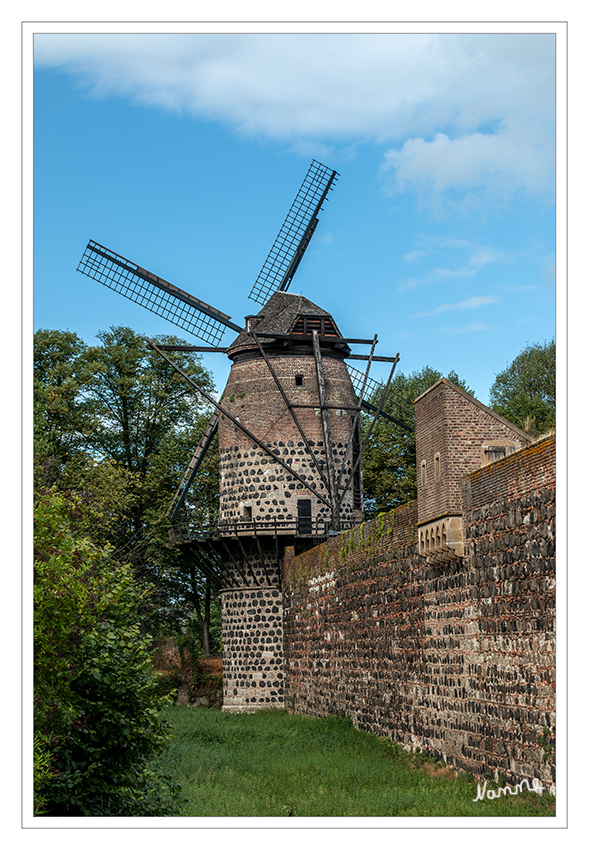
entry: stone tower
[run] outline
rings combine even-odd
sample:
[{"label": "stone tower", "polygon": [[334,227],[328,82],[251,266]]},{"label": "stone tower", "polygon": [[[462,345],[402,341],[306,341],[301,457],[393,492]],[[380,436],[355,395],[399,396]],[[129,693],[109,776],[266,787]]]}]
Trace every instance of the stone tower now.
[{"label": "stone tower", "polygon": [[483,404],[446,378],[442,378],[415,400],[416,457],[419,552],[431,562],[443,562],[463,556],[463,536],[461,484],[463,476],[530,443],[531,436]]},{"label": "stone tower", "polygon": [[282,614],[281,566],[284,554],[303,551],[335,531],[351,527],[362,518],[361,465],[352,477],[360,446],[358,404],[344,359],[350,352],[331,315],[300,295],[276,291],[258,314],[247,318],[246,328],[227,350],[233,364],[220,404],[231,417],[219,414],[220,523],[217,547],[223,558],[222,614],[223,619],[224,711],[250,711],[265,707],[283,705]]}]

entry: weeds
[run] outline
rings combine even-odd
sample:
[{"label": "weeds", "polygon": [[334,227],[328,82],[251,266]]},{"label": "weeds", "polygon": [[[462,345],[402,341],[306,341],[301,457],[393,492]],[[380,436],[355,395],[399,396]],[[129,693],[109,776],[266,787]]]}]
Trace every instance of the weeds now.
[{"label": "weeds", "polygon": [[517,796],[474,802],[477,792],[477,780],[467,775],[459,776],[450,768],[419,753],[408,753],[395,743],[355,729],[349,719],[341,716],[310,718],[277,710],[238,715],[201,708],[174,707],[165,710],[165,716],[175,729],[171,746],[159,759],[159,766],[181,785],[184,800],[182,815],[196,817],[430,817],[434,816],[507,817],[546,817],[555,815],[555,798],[526,792]]}]

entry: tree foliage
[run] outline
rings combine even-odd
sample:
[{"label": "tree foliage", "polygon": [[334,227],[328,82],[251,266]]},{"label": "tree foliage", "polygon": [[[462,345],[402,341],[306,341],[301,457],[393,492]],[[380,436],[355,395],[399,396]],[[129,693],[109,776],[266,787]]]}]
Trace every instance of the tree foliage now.
[{"label": "tree foliage", "polygon": [[[408,432],[381,419],[375,426],[363,455],[363,478],[365,511],[368,518],[417,498],[414,400],[444,376],[442,372],[427,366],[406,376],[400,372],[393,377],[383,410],[413,429]],[[458,376],[455,372],[451,370],[446,377],[472,395],[472,391]],[[371,417],[364,416],[363,431],[365,437],[370,426]]]},{"label": "tree foliage", "polygon": [[[196,603],[204,631],[203,646],[209,646],[211,592],[202,576],[198,576],[199,594],[182,595],[188,583],[179,580],[190,568],[181,553],[169,548],[167,510],[188,462],[205,429],[211,413],[187,382],[147,345],[144,337],[125,327],[115,327],[99,334],[100,346],[87,346],[70,332],[40,330],[35,337],[35,381],[37,413],[35,439],[35,478],[37,487],[57,486],[63,493],[77,492],[88,508],[84,532],[99,547],[110,543],[115,549],[114,558],[132,563],[135,577],[155,589],[144,609],[144,628],[177,627],[179,620],[189,621]],[[216,519],[218,508],[218,476],[213,449],[192,487],[188,509],[190,517],[210,521]],[[203,367],[198,354],[174,352],[169,356],[206,390],[214,390],[212,378]],[[157,337],[159,343],[180,344],[184,341],[173,336]]]},{"label": "tree foliage", "polygon": [[97,420],[86,392],[93,379],[92,367],[85,357],[86,346],[76,334],[68,331],[39,330],[35,335],[34,344],[34,429],[35,451],[35,483],[39,486],[50,486],[58,481],[67,463],[73,460],[78,453],[85,451],[97,425]]},{"label": "tree foliage", "polygon": [[35,813],[50,816],[150,816],[175,814],[174,785],[154,771],[151,762],[167,741],[167,730],[158,717],[167,700],[159,696],[157,681],[151,670],[150,642],[140,636],[140,616],[146,590],[138,587],[129,568],[109,559],[110,549],[101,549],[86,537],[87,511],[80,497],[69,497],[54,490],[38,495],[35,506],[35,623]]},{"label": "tree foliage", "polygon": [[490,390],[490,404],[492,409],[523,429],[537,435],[546,432],[555,427],[556,413],[556,360],[555,339],[543,343],[529,344],[502,372],[498,373]]}]

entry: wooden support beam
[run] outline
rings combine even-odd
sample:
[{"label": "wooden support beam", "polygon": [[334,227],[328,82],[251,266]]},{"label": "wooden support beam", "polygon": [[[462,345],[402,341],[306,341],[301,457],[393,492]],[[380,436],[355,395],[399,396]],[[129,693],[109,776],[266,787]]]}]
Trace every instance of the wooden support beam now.
[{"label": "wooden support beam", "polygon": [[235,535],[237,539],[239,546],[243,556],[244,562],[247,568],[251,574],[257,587],[260,586],[255,573],[254,567],[251,565],[248,557],[239,535],[239,533],[237,525],[237,521],[235,521]]},{"label": "wooden support beam", "polygon": [[239,574],[243,581],[245,586],[250,586],[247,580],[240,567],[237,563],[228,547],[224,538],[219,538],[224,549],[233,565],[235,569]]},{"label": "wooden support beam", "polygon": [[[340,468],[336,484],[337,491],[339,492],[344,471],[354,439],[356,431],[358,427],[361,414],[361,407],[370,369],[372,363],[375,348],[378,340],[375,334],[372,344],[370,353],[368,356],[368,362],[362,385],[360,392],[359,405],[355,410],[355,414],[344,458]],[[361,459],[361,447],[360,449],[360,461]]]},{"label": "wooden support beam", "polygon": [[149,346],[158,353],[198,392],[213,406],[239,429],[250,439],[287,471],[291,475],[301,482],[305,488],[312,492],[316,498],[331,508],[330,500],[323,495],[288,464],[278,456],[249,430],[244,425],[216,400],[176,365],[152,340],[148,340]]},{"label": "wooden support beam", "polygon": [[334,530],[339,531],[340,516],[335,474],[335,463],[331,438],[329,418],[329,411],[327,407],[327,401],[324,375],[321,356],[319,339],[317,331],[313,331],[313,346],[319,389],[319,397],[324,438],[325,449],[332,513],[332,521]]},{"label": "wooden support beam", "polygon": [[267,581],[270,586],[271,584],[271,580],[266,569],[265,558],[259,538],[257,532],[256,528],[255,519],[254,520],[254,535],[257,546],[258,552],[262,566],[263,571]]},{"label": "wooden support beam", "polygon": [[250,332],[254,339],[265,361],[284,402],[288,409],[303,441],[307,451],[325,487],[328,488],[328,483],[310,446],[303,430],[293,409],[299,406],[291,404],[263,348],[256,333],[252,330]]},{"label": "wooden support beam", "polygon": [[346,483],[341,495],[342,501],[353,479],[354,475],[363,456],[364,450],[382,410],[387,393],[395,371],[396,365],[399,359],[399,354],[397,354],[387,381],[380,398],[378,406],[372,414],[373,418],[365,438],[361,444],[359,455],[355,463],[351,473]]},{"label": "wooden support beam", "polygon": [[366,361],[370,360],[372,362],[376,361],[381,362],[387,362],[391,363],[396,362],[395,358],[389,357],[385,357],[365,355],[355,354],[351,354],[345,357],[346,360],[362,360]]}]

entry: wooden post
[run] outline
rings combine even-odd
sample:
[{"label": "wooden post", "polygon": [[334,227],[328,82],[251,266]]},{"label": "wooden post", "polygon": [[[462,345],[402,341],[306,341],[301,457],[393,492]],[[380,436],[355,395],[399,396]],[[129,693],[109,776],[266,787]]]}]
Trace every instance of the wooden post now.
[{"label": "wooden post", "polygon": [[339,531],[340,525],[340,515],[335,473],[335,464],[330,431],[329,414],[327,407],[327,400],[318,333],[314,329],[313,334],[313,346],[318,382],[320,407],[322,420],[326,459],[329,485],[333,527],[335,531]]}]

